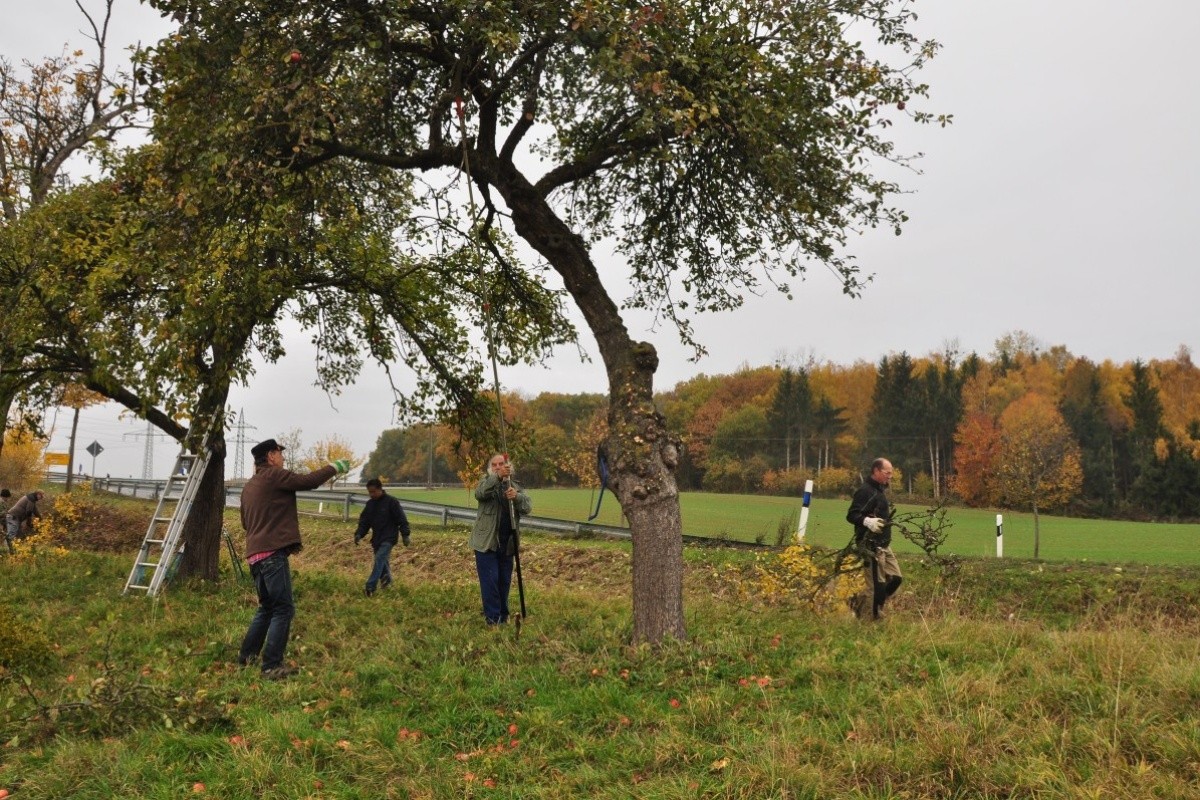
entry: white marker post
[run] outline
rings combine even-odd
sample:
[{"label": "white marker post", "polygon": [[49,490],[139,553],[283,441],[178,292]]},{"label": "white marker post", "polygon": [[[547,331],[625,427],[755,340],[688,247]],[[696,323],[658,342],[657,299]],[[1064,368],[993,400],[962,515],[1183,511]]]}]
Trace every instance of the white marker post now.
[{"label": "white marker post", "polygon": [[1003,519],[1002,514],[996,514],[996,554],[997,558],[1003,558],[1003,530],[1002,523]]},{"label": "white marker post", "polygon": [[813,480],[806,480],[796,539],[796,544],[801,544],[804,542],[813,486]]}]

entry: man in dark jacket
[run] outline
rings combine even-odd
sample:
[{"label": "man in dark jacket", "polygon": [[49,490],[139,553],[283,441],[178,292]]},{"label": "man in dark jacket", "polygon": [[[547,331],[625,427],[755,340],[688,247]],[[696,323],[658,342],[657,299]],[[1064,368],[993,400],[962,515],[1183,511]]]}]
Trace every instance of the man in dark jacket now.
[{"label": "man in dark jacket", "polygon": [[371,544],[374,554],[374,564],[365,586],[365,593],[368,597],[374,594],[377,584],[386,589],[393,581],[389,562],[390,554],[398,539],[398,533],[402,535],[405,548],[410,545],[410,528],[406,515],[397,499],[387,494],[378,478],[367,481],[366,487],[370,498],[361,513],[354,539],[356,546],[366,535],[368,530],[372,531]]},{"label": "man in dark jacket", "polygon": [[37,503],[44,498],[44,493],[38,489],[23,496],[7,510],[5,518],[6,524],[6,538],[10,551],[14,540],[24,538],[32,524],[32,520],[41,516]]},{"label": "man in dark jacket", "polygon": [[308,474],[293,473],[283,467],[283,447],[272,438],[255,445],[251,450],[255,463],[255,474],[245,485],[241,494],[240,515],[246,534],[246,553],[260,604],[241,645],[238,662],[245,667],[262,654],[261,670],[264,677],[275,680],[294,674],[296,670],[283,662],[294,610],[289,555],[302,549],[295,492],[314,489],[333,478],[348,471],[350,465],[342,458]]},{"label": "man in dark jacket", "polygon": [[859,554],[863,561],[864,593],[852,599],[852,607],[857,617],[865,616],[867,607],[871,608],[871,619],[881,619],[884,603],[895,593],[903,579],[896,557],[890,547],[891,535],[891,520],[894,510],[885,494],[893,473],[893,465],[886,458],[878,458],[873,462],[870,476],[854,494],[847,516],[847,521],[854,525],[856,542]]}]

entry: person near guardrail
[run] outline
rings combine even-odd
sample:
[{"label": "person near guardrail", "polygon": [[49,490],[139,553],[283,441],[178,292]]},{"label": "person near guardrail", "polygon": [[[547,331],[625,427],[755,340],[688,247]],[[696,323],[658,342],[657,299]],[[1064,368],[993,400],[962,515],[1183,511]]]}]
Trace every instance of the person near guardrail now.
[{"label": "person near guardrail", "polygon": [[11,551],[13,542],[26,536],[35,518],[40,518],[41,514],[37,504],[45,497],[44,492],[36,490],[23,496],[5,512],[6,530],[5,534],[8,547]]},{"label": "person near guardrail", "polygon": [[371,544],[374,554],[373,567],[365,586],[365,595],[371,597],[378,586],[385,589],[393,582],[390,566],[390,554],[400,536],[405,547],[410,546],[410,526],[406,515],[399,501],[384,490],[380,479],[371,479],[365,484],[370,498],[361,512],[354,538],[356,546],[371,530]]},{"label": "person near guardrail", "polygon": [[284,658],[291,624],[295,611],[288,557],[302,548],[296,497],[296,492],[314,489],[337,475],[346,473],[350,467],[347,460],[339,459],[322,468],[301,475],[283,468],[283,446],[268,438],[251,449],[255,464],[255,472],[242,489],[240,509],[241,521],[246,533],[246,555],[255,584],[259,605],[240,646],[238,663],[247,667],[261,655],[262,676],[275,681],[296,673],[297,669],[284,663]]},{"label": "person near guardrail", "polygon": [[852,598],[851,607],[857,617],[866,617],[869,608],[871,620],[880,620],[885,602],[896,592],[902,581],[902,574],[896,556],[890,547],[893,507],[885,494],[893,473],[893,465],[886,458],[877,458],[872,464],[871,474],[853,495],[846,519],[854,526],[856,547],[863,562],[864,592]]},{"label": "person near guardrail", "polygon": [[[486,474],[476,487],[474,494],[478,504],[478,514],[470,539],[470,546],[474,550],[484,618],[488,625],[505,624],[509,616],[508,598],[513,574],[514,552],[513,532],[521,516],[530,514],[532,502],[521,486],[511,479],[512,465],[504,454],[496,454],[490,458]],[[517,520],[512,519],[510,510],[516,510]]]}]

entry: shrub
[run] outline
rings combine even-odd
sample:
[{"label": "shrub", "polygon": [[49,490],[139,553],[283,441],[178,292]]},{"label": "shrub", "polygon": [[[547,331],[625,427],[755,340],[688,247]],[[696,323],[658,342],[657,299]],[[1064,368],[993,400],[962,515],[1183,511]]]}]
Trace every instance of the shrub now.
[{"label": "shrub", "polygon": [[813,477],[809,471],[794,468],[786,470],[769,470],[762,476],[762,490],[774,495],[787,496],[802,496],[806,481]]},{"label": "shrub", "polygon": [[724,493],[755,492],[761,487],[763,476],[767,471],[766,460],[759,456],[755,456],[744,460],[728,458],[710,462],[702,483],[704,490]]},{"label": "shrub", "polygon": [[0,486],[11,488],[14,494],[12,502],[16,502],[19,487],[31,487],[36,486],[44,469],[42,455],[46,442],[19,430],[9,430],[4,435],[4,444],[3,451],[0,455]]},{"label": "shrub", "polygon": [[48,638],[37,629],[15,617],[11,612],[0,615],[0,684],[12,677],[30,677],[45,672],[51,664],[54,656],[52,646]]},{"label": "shrub", "polygon": [[847,468],[829,467],[822,470],[815,478],[815,490],[820,492],[824,495],[839,495],[852,494],[858,485],[858,474]]},{"label": "shrub", "polygon": [[932,498],[934,495],[934,482],[931,476],[924,472],[920,472],[914,477],[911,489],[911,494],[918,497],[927,498]]},{"label": "shrub", "polygon": [[768,602],[795,600],[805,603],[818,613],[830,613],[844,611],[860,587],[857,580],[839,580],[840,576],[848,573],[857,574],[862,565],[854,555],[841,556],[835,551],[815,549],[808,545],[792,545],[775,555],[761,558],[756,568],[753,587],[762,598]]}]

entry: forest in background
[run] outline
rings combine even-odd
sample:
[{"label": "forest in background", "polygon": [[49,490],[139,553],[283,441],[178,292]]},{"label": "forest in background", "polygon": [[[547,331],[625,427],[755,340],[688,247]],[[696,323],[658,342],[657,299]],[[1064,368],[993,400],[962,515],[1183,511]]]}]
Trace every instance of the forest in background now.
[{"label": "forest in background", "polygon": [[[1143,519],[1200,519],[1200,374],[1186,344],[1170,360],[1095,363],[1059,345],[1047,347],[1020,330],[1000,338],[988,357],[946,351],[915,358],[904,352],[846,365],[813,360],[800,364],[745,367],[730,375],[698,375],[656,395],[659,410],[685,446],[678,472],[680,490],[798,495],[811,478],[820,494],[845,494],[858,485],[872,457],[887,456],[897,468],[896,489],[913,497],[967,504]],[[606,434],[606,395],[545,393],[528,398],[515,391],[502,396],[511,454],[526,486],[597,486],[597,449]],[[385,430],[363,468],[363,476],[408,483],[475,482],[486,453],[461,438],[450,424],[437,423]]]}]

